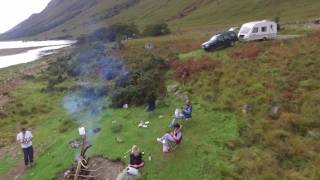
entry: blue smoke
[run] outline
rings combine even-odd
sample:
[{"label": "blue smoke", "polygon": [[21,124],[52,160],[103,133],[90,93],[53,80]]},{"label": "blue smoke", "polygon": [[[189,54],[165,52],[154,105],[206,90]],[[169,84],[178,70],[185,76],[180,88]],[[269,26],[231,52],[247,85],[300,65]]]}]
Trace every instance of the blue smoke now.
[{"label": "blue smoke", "polygon": [[71,91],[63,98],[62,103],[64,108],[70,115],[74,117],[79,125],[86,127],[89,140],[93,136],[97,129],[101,129],[100,122],[103,112],[107,108],[106,96],[110,90],[107,86],[108,82],[113,81],[117,85],[122,85],[128,83],[129,75],[128,71],[121,58],[108,54],[105,45],[101,43],[98,43],[76,48],[72,56],[72,64],[73,66],[72,73],[77,81],[85,85],[78,87]]}]

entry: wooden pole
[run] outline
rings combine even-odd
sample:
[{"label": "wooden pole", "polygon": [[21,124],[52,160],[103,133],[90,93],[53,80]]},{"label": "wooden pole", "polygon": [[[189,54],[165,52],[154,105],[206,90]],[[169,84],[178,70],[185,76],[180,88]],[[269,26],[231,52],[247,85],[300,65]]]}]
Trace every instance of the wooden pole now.
[{"label": "wooden pole", "polygon": [[79,175],[82,167],[82,163],[81,163],[84,157],[83,158],[84,154],[83,154],[85,149],[86,143],[86,136],[84,135],[82,136],[81,137],[82,142],[81,144],[80,155],[78,159],[78,162],[74,178],[74,180],[79,180]]}]

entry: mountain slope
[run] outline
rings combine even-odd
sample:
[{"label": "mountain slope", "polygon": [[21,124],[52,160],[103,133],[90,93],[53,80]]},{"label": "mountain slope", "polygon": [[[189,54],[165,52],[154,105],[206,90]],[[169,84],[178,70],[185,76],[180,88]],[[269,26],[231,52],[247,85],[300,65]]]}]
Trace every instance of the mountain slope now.
[{"label": "mountain slope", "polygon": [[19,24],[4,35],[7,38],[17,38],[21,37],[32,36],[49,30],[64,23],[66,21],[71,19],[81,13],[85,9],[90,7],[97,2],[93,0],[92,1],[82,0],[70,0],[66,1],[62,0],[52,0],[48,5],[44,11],[38,14],[34,14],[25,21]]},{"label": "mountain slope", "polygon": [[163,21],[167,21],[173,30],[208,27],[212,28],[239,25],[247,21],[263,19],[271,19],[277,16],[280,17],[283,22],[313,19],[318,18],[318,10],[320,7],[320,1],[316,0],[307,0],[303,1],[299,0],[244,0],[240,1],[234,0],[164,0],[90,0],[72,0],[68,1],[60,0],[52,0],[44,11],[39,14],[34,15],[11,30],[0,37],[8,39],[25,37],[37,35],[37,37],[46,38],[55,38],[68,35],[77,36],[111,24],[122,22],[122,23],[135,22],[141,29],[148,24]]}]

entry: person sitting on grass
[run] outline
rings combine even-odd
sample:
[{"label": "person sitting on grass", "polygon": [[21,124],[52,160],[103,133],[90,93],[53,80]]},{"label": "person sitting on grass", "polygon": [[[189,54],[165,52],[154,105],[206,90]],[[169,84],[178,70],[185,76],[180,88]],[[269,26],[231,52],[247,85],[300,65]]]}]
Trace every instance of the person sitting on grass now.
[{"label": "person sitting on grass", "polygon": [[182,119],[186,120],[190,120],[192,117],[192,106],[190,101],[188,100],[187,99],[185,107],[180,109],[176,109],[174,115],[174,117],[169,125],[169,126],[171,129],[176,122],[177,124],[177,121]]},{"label": "person sitting on grass", "polygon": [[142,159],[142,154],[139,149],[138,146],[134,145],[133,146],[130,153],[130,159],[129,166],[127,172],[131,175],[137,176],[139,175],[139,171],[138,170],[144,166],[144,161]]},{"label": "person sitting on grass", "polygon": [[173,131],[169,133],[167,133],[160,138],[157,138],[157,141],[163,144],[163,152],[169,152],[170,149],[169,144],[171,142],[175,143],[176,144],[180,144],[182,139],[182,133],[181,131],[182,127],[183,126],[177,123],[173,125]]},{"label": "person sitting on grass", "polygon": [[186,102],[186,105],[182,111],[182,113],[184,117],[184,119],[188,120],[192,118],[192,106],[190,101],[188,99]]}]

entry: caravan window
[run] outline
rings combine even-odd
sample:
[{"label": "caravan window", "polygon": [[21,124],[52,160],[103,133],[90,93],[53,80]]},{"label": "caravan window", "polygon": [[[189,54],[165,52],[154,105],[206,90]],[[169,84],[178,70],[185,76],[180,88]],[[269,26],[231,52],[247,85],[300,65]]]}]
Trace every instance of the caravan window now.
[{"label": "caravan window", "polygon": [[261,26],[261,32],[267,32],[267,26],[263,26],[262,28]]},{"label": "caravan window", "polygon": [[242,27],[240,30],[241,35],[242,34],[246,34],[250,32],[251,28],[247,27]]},{"label": "caravan window", "polygon": [[258,27],[254,27],[252,31],[252,33],[258,33]]}]

